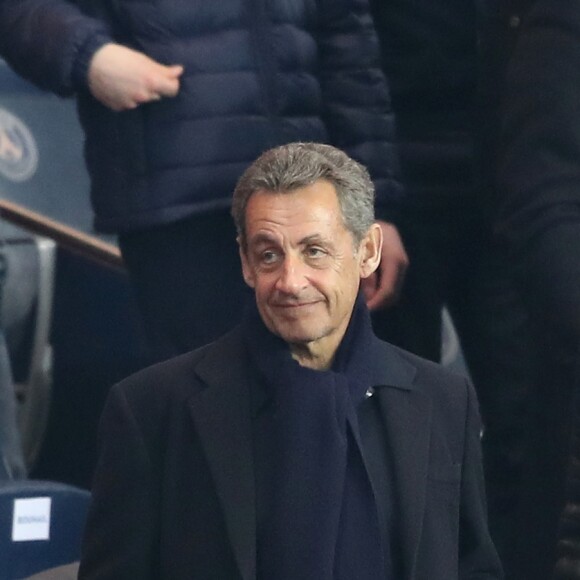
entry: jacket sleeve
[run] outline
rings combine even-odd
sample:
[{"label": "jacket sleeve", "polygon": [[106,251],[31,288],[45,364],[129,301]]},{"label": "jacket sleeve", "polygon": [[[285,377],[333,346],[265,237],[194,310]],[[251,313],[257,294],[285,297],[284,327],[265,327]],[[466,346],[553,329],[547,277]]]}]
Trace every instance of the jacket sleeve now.
[{"label": "jacket sleeve", "polygon": [[99,433],[99,456],[92,488],[92,499],[82,545],[81,563],[78,577],[82,580],[103,580],[113,578],[137,578],[147,580],[155,578],[157,568],[153,548],[158,526],[155,520],[157,491],[156,480],[146,435],[123,390],[114,386],[102,415]]},{"label": "jacket sleeve", "polygon": [[517,249],[525,248],[544,231],[561,222],[566,213],[557,206],[579,203],[578,184],[580,177],[580,132],[577,128],[580,117],[578,106],[580,49],[580,11],[576,0],[539,0],[529,14],[523,26],[506,74],[506,84],[502,107],[502,125],[498,179],[502,202],[499,224],[500,234]]},{"label": "jacket sleeve", "polygon": [[392,220],[397,213],[402,194],[402,189],[397,179],[398,161],[394,144],[394,117],[391,107],[387,83],[380,67],[379,46],[367,0],[318,0],[320,17],[317,37],[320,61],[320,77],[325,119],[332,144],[344,150],[368,168],[377,190],[376,208],[378,218]]},{"label": "jacket sleeve", "polygon": [[577,247],[580,240],[580,129],[580,112],[578,96],[580,92],[580,6],[576,0],[538,0],[525,22],[507,73],[503,112],[503,121],[498,182],[501,204],[497,228],[498,233],[512,251],[516,274],[522,281],[537,310],[552,323],[579,337],[580,301],[577,296],[580,279],[580,262],[576,252],[567,249]]},{"label": "jacket sleeve", "polygon": [[459,553],[459,580],[499,580],[504,577],[498,555],[490,537],[487,521],[487,507],[485,497],[485,492],[481,446],[481,422],[478,409],[476,394],[471,384],[467,382],[468,397],[465,429],[463,467],[460,504]]},{"label": "jacket sleeve", "polygon": [[52,91],[62,96],[69,95],[85,85],[88,65],[95,51],[104,44],[112,41],[106,25],[98,19],[87,16],[74,4],[65,0],[0,0],[0,54],[17,73],[43,89]]}]

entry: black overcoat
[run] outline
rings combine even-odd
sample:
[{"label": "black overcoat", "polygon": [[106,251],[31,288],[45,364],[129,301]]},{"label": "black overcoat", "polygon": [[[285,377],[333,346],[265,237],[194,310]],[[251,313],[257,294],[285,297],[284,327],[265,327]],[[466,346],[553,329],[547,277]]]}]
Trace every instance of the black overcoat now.
[{"label": "black overcoat", "polygon": [[[181,579],[250,580],[256,577],[256,525],[249,389],[252,376],[239,328],[209,346],[142,371],[113,388],[102,418],[99,461],[93,492],[93,502],[86,531],[80,575],[80,579]],[[375,388],[388,435],[396,479],[395,496],[401,514],[400,537],[405,574],[404,580],[500,579],[498,560],[487,530],[479,440],[480,426],[474,391],[465,379],[451,374],[440,367],[377,340],[384,368],[384,384]]]}]

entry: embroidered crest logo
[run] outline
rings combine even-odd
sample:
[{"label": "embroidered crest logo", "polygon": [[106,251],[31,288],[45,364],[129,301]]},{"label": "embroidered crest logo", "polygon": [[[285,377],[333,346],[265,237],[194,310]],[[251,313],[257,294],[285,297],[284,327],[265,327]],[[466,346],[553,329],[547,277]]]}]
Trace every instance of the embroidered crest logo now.
[{"label": "embroidered crest logo", "polygon": [[31,178],[37,170],[38,162],[38,151],[36,142],[31,132],[20,119],[5,109],[0,108],[0,174],[12,181],[17,182],[25,181]]}]

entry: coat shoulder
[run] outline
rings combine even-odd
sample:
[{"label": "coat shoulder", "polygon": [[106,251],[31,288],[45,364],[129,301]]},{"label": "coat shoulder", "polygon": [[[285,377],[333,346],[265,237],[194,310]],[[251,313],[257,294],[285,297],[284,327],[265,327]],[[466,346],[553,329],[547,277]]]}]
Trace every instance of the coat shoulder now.
[{"label": "coat shoulder", "polygon": [[389,351],[389,359],[397,361],[398,365],[413,369],[412,373],[407,370],[407,376],[411,377],[407,386],[411,389],[425,394],[435,401],[440,401],[443,406],[459,403],[463,408],[473,395],[473,388],[468,377],[446,367],[441,364],[428,360],[393,345],[384,343]]},{"label": "coat shoulder", "polygon": [[207,387],[207,378],[215,375],[217,381],[220,375],[232,375],[245,360],[243,344],[240,331],[236,328],[216,341],[189,352],[145,368],[128,377],[113,387],[111,393],[111,397],[120,396],[125,398],[133,408],[145,407],[157,407],[187,399]]},{"label": "coat shoulder", "polygon": [[426,359],[394,345],[388,343],[384,343],[390,351],[391,350],[394,356],[398,357],[415,368],[417,373],[417,381],[421,382],[425,380],[431,381],[434,380],[446,384],[461,384],[468,380],[466,376],[439,363]]}]

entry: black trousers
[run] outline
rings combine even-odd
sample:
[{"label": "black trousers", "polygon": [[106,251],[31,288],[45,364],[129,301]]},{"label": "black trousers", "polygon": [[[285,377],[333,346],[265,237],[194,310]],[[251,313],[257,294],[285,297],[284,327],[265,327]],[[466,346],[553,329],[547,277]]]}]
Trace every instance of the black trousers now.
[{"label": "black trousers", "polygon": [[386,340],[431,360],[441,361],[441,312],[443,305],[448,309],[460,339],[463,354],[478,394],[485,431],[482,440],[491,532],[503,562],[512,558],[519,536],[519,506],[522,495],[524,466],[529,454],[528,443],[530,395],[539,379],[538,347],[531,329],[531,324],[504,252],[492,243],[482,222],[478,209],[466,203],[456,207],[443,204],[438,208],[417,208],[407,211],[399,227],[410,258],[410,265],[400,301],[393,309],[375,314],[373,318],[376,333]]},{"label": "black trousers", "polygon": [[153,360],[162,360],[208,343],[231,329],[241,318],[245,302],[250,296],[242,277],[234,224],[229,212],[222,212],[197,216],[172,224],[119,236],[119,243],[144,322]]},{"label": "black trousers", "polygon": [[[580,573],[580,497],[578,481],[580,455],[580,212],[576,205],[551,208],[561,222],[552,221],[552,225],[520,248],[514,259],[514,269],[536,328],[541,347],[542,375],[532,398],[533,428],[529,434],[530,461],[526,469],[527,486],[521,508],[521,529],[527,531],[521,538],[513,565],[513,578],[520,580],[550,578],[556,558],[561,557],[556,578],[578,578]],[[569,506],[562,517],[565,504]]]}]

